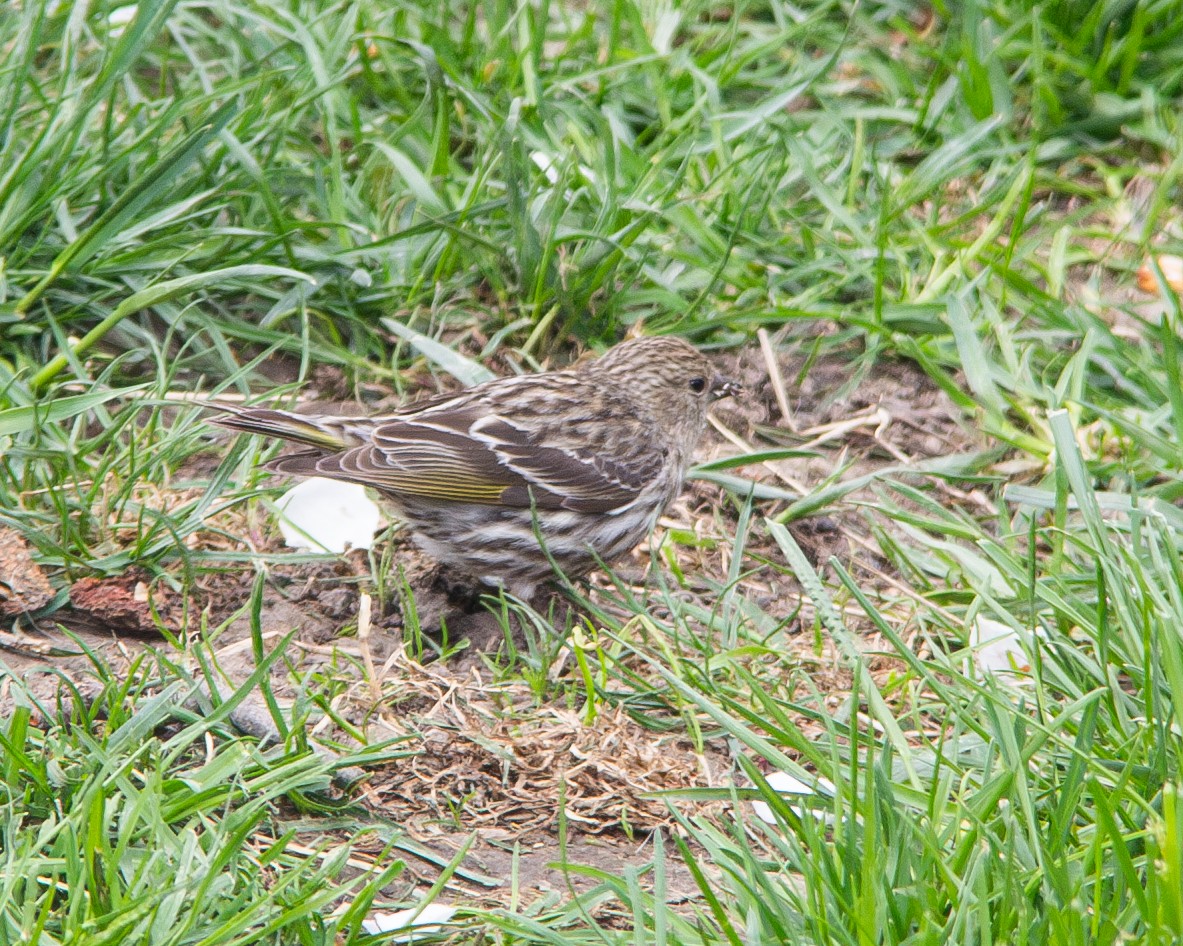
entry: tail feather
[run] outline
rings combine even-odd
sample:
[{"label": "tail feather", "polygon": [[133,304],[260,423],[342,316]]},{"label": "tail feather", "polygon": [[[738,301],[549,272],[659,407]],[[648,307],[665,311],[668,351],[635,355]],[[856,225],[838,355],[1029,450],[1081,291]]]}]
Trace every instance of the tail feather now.
[{"label": "tail feather", "polygon": [[334,417],[318,418],[270,408],[243,408],[224,405],[208,404],[210,408],[220,411],[219,416],[211,417],[208,422],[228,429],[273,437],[330,452],[345,450],[352,445],[340,423]]}]

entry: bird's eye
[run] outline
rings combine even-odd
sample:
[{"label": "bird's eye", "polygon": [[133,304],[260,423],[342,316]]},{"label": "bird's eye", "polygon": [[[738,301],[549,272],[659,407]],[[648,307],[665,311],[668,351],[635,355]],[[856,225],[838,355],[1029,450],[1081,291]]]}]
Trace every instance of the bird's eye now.
[{"label": "bird's eye", "polygon": [[706,379],[699,377],[689,380],[689,388],[695,393],[702,393],[706,387]]}]

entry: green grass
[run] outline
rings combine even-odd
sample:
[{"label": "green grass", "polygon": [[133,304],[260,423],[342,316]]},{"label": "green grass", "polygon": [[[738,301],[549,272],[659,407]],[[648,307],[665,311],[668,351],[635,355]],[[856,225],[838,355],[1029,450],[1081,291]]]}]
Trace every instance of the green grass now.
[{"label": "green grass", "polygon": [[[674,728],[733,754],[737,802],[759,793],[779,815],[772,827],[741,804],[719,822],[684,816],[679,837],[655,840],[651,869],[595,874],[591,892],[535,909],[473,910],[460,937],[505,943],[1176,943],[1183,935],[1183,836],[1179,808],[1183,628],[1183,403],[1177,298],[1139,306],[1132,275],[1150,251],[1179,253],[1183,10],[1177,1],[935,4],[851,3],[457,3],[142,1],[132,22],[113,26],[111,4],[23,0],[0,8],[0,523],[25,533],[56,585],[139,566],[179,590],[215,569],[268,569],[293,557],[189,548],[213,516],[275,490],[256,470],[259,446],[243,440],[216,462],[199,416],[161,400],[171,390],[290,391],[329,365],[362,402],[405,389],[424,371],[465,374],[449,351],[509,373],[613,341],[630,326],[681,333],[709,350],[753,346],[757,328],[805,364],[846,356],[851,386],[898,358],[915,362],[983,435],[983,451],[929,459],[926,477],[888,470],[813,483],[802,497],[769,480],[746,507],[745,482],[760,466],[700,472],[730,487],[712,514],[734,563],[727,574],[676,570],[677,535],[646,590],[617,589],[626,622],[589,600],[597,634],[556,680],[554,645],[542,637],[497,670],[545,699],[595,709],[620,702],[654,730]],[[356,939],[361,915],[396,870],[343,874],[348,844],[299,855],[286,827],[294,810],[319,811],[329,765],[297,741],[261,748],[209,717],[165,724],[191,677],[164,657],[120,681],[98,663],[99,694],[84,705],[38,702],[0,668],[10,710],[1,730],[0,938],[38,942],[330,942]],[[821,515],[863,522],[895,586],[868,578],[854,561],[809,562],[791,528]],[[1033,651],[1031,682],[1018,688],[967,671],[967,630],[979,615],[1013,626]],[[835,782],[828,821],[794,811],[761,780],[776,768]],[[742,593],[747,572],[761,568],[811,603],[765,608]],[[803,622],[818,654],[852,683],[833,707],[793,633]],[[666,871],[675,856],[692,865],[703,895],[689,904],[667,905]],[[764,428],[753,448],[793,450],[801,438]],[[947,480],[978,499],[958,505],[936,486]],[[285,725],[328,703],[311,691]]]},{"label": "green grass", "polygon": [[[245,943],[272,940],[334,942],[335,935],[357,934],[372,893],[398,876],[405,864],[396,858],[350,878],[343,876],[351,848],[329,841],[304,849],[274,809],[278,800],[303,800],[306,808],[328,793],[334,762],[294,746],[263,749],[224,726],[225,715],[252,691],[248,686],[206,716],[187,708],[193,683],[172,678],[177,670],[140,660],[120,679],[99,663],[88,696],[50,706],[19,698],[0,735],[4,758],[3,913],[1,920],[4,941],[61,942]],[[339,916],[328,916],[331,905],[367,884],[371,891]]]}]

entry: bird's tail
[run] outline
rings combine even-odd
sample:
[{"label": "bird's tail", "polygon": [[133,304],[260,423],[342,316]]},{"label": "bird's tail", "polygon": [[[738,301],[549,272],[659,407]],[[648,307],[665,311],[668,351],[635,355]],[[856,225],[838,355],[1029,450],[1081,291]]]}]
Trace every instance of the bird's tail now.
[{"label": "bird's tail", "polygon": [[210,423],[232,430],[273,437],[330,452],[342,451],[355,444],[341,418],[308,416],[271,408],[247,408],[207,402],[202,406],[220,412],[217,416],[209,418]]}]

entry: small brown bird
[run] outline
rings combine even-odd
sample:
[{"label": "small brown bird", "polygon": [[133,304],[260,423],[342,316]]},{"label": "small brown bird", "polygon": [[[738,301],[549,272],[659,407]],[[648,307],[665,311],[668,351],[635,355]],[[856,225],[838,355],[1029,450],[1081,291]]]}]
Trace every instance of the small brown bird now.
[{"label": "small brown bird", "polygon": [[610,562],[639,544],[680,489],[694,449],[705,430],[708,405],[717,398],[737,393],[740,386],[716,373],[707,359],[687,342],[673,337],[644,337],[623,342],[595,360],[557,371],[492,380],[458,393],[423,400],[393,414],[364,418],[304,415],[267,408],[229,408],[212,422],[234,430],[282,438],[311,448],[266,464],[274,472],[333,478],[373,487],[391,500],[420,547],[437,560],[528,600],[553,571],[550,559],[569,577],[585,574],[600,560]]}]

